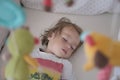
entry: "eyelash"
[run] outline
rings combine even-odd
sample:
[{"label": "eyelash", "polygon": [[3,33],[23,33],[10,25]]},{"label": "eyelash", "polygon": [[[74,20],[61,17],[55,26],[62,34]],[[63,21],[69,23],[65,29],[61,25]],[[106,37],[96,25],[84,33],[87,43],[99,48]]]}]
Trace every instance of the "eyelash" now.
[{"label": "eyelash", "polygon": [[62,39],[66,42],[68,41],[64,38]]},{"label": "eyelash", "polygon": [[74,49],[71,45],[71,49],[74,50]]},{"label": "eyelash", "polygon": [[[63,39],[66,43],[68,41],[63,37]],[[71,45],[71,49],[74,50],[74,49]]]}]

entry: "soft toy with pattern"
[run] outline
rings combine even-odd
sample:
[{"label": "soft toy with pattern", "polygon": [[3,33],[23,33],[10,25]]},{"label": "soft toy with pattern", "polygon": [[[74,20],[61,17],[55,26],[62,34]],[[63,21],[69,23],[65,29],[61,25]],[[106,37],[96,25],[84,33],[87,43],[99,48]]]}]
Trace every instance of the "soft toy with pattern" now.
[{"label": "soft toy with pattern", "polygon": [[85,35],[84,32],[81,36],[81,39],[84,40],[84,49],[86,54],[87,60],[87,62],[84,68],[86,69],[84,70],[90,70],[95,67],[102,68],[103,68],[107,65],[110,64],[108,65],[115,66],[120,66],[120,41],[115,41],[108,37],[103,35],[96,32],[93,32]]}]

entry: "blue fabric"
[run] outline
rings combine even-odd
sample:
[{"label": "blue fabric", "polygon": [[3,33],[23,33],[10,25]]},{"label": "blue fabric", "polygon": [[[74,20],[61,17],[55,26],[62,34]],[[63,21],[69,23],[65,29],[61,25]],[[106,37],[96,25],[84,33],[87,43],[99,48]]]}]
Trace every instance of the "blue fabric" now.
[{"label": "blue fabric", "polygon": [[0,0],[0,26],[1,26],[11,29],[15,29],[22,26],[25,22],[25,17],[26,19],[25,14],[25,13],[21,7],[17,5],[14,1],[10,0]]}]

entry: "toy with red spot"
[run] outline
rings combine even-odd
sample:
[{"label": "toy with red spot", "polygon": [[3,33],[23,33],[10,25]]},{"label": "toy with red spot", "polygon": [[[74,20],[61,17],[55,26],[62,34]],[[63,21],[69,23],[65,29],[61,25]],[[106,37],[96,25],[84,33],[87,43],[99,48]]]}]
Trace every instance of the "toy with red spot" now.
[{"label": "toy with red spot", "polygon": [[45,11],[49,11],[48,12],[52,10],[52,6],[53,4],[52,0],[44,0],[43,3]]},{"label": "toy with red spot", "polygon": [[98,69],[102,69],[107,65],[116,66],[120,66],[120,41],[115,41],[108,37],[99,33],[95,32],[90,32],[92,33],[83,33],[81,36],[81,40],[85,41],[84,42],[84,50],[87,58],[87,62],[85,66],[84,65],[84,69],[88,71],[89,70],[90,70],[95,67],[100,68]]}]

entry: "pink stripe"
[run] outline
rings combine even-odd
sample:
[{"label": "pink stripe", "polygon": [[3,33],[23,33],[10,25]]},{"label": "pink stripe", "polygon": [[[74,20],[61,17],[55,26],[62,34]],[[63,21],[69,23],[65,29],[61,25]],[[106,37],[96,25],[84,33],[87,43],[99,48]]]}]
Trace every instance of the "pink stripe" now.
[{"label": "pink stripe", "polygon": [[46,67],[57,71],[61,73],[62,73],[63,68],[63,64],[61,63],[54,62],[50,60],[43,59],[39,58],[36,58],[39,64]]}]

